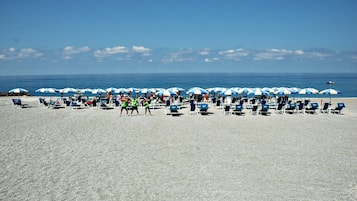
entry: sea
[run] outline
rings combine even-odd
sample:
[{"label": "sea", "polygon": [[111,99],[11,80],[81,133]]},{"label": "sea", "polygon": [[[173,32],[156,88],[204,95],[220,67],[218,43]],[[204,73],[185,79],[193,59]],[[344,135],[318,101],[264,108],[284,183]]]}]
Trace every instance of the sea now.
[{"label": "sea", "polygon": [[[0,76],[0,92],[6,92],[14,88],[23,88],[29,90],[29,93],[34,96],[41,96],[45,95],[34,91],[39,88],[48,87],[59,89],[70,87],[79,89],[88,88],[94,89],[99,88],[105,89],[110,87],[121,88],[159,88],[180,87],[187,90],[193,87],[200,87],[205,89],[215,87],[223,87],[227,88],[236,87],[248,87],[253,88],[257,87],[261,88],[266,87],[291,87],[304,88],[311,87],[321,91],[325,89],[332,88],[342,92],[334,97],[357,97],[357,73],[266,73],[129,73],[125,74],[79,74],[73,75],[37,75],[15,76]],[[59,94],[46,94],[46,96],[54,96]],[[331,80],[335,84],[326,84]],[[325,95],[314,95],[318,98]]]}]

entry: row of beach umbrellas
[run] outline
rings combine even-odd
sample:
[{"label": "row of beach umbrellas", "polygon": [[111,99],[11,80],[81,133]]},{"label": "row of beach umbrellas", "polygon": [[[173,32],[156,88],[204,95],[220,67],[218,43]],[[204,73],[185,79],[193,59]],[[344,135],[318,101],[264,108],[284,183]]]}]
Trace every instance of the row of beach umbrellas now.
[{"label": "row of beach umbrellas", "polygon": [[[186,95],[202,95],[210,93],[220,94],[224,96],[228,96],[241,95],[241,94],[258,96],[261,95],[269,95],[273,94],[279,96],[294,94],[308,95],[311,94],[326,94],[330,95],[337,94],[341,94],[341,92],[337,90],[331,88],[320,91],[314,88],[304,88],[302,89],[294,87],[290,88],[282,87],[276,87],[270,88],[266,87],[262,88],[251,88],[245,87],[241,88],[237,87],[231,88],[217,87],[205,89],[198,87],[194,87],[187,90]],[[120,88],[110,87],[106,89],[96,88],[97,89],[83,88],[85,89],[67,88],[60,89],[52,88],[41,88],[34,91],[40,93],[58,93],[62,94],[73,93],[81,93],[102,94],[110,92],[113,93],[123,93],[121,94],[136,93],[147,94],[154,93],[158,95],[169,96],[174,96],[182,92],[186,91],[185,89],[178,87],[173,87],[165,89],[161,88]],[[20,93],[26,93],[30,92],[26,89],[20,88],[14,88],[9,91],[9,93],[19,94]]]}]

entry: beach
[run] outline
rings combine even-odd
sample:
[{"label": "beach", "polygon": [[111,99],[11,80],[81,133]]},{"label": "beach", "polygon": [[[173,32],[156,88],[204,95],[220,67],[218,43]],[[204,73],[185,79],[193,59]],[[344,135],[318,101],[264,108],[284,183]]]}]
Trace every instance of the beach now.
[{"label": "beach", "polygon": [[91,108],[81,109],[50,109],[39,104],[38,97],[20,97],[22,101],[31,107],[25,108],[14,107],[11,101],[12,97],[0,97],[1,126],[0,143],[0,200],[187,200],[347,200],[357,200],[357,98],[333,98],[331,103],[344,102],[346,105],[341,114],[325,114],[318,112],[314,114],[291,114],[252,115],[247,109],[244,116],[225,115],[223,110],[209,104],[210,115],[190,114],[188,106],[178,111],[183,114],[176,117],[166,114],[167,110],[163,107],[151,110],[152,116],[144,116],[144,108],[139,108],[139,115],[128,116],[124,114],[120,117],[120,109],[104,110]]}]

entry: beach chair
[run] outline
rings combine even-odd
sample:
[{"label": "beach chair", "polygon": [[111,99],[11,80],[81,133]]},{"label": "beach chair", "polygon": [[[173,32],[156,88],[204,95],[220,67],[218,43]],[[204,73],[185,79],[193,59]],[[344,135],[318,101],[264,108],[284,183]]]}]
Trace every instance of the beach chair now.
[{"label": "beach chair", "polygon": [[337,105],[333,110],[332,108],[331,113],[337,114],[341,114],[342,109],[345,108],[345,104],[343,103],[337,103]]},{"label": "beach chair", "polygon": [[225,105],[224,108],[224,114],[227,115],[232,114],[230,105]]},{"label": "beach chair", "polygon": [[[77,101],[73,101],[71,102],[70,103],[70,108],[77,109],[81,109],[82,108],[80,104],[79,105]],[[67,105],[68,107],[68,103],[67,101]]]},{"label": "beach chair", "polygon": [[314,102],[312,102],[311,104],[310,102],[310,107],[305,109],[305,111],[306,113],[315,114],[317,109],[319,108],[319,107],[318,103]]},{"label": "beach chair", "polygon": [[251,114],[256,115],[258,110],[258,105],[254,105],[251,110]]},{"label": "beach chair", "polygon": [[259,109],[259,114],[263,115],[267,115],[270,114],[269,111],[269,105],[263,104],[260,110]]},{"label": "beach chair", "polygon": [[284,104],[280,103],[279,103],[277,107],[275,112],[277,113],[284,114]]},{"label": "beach chair", "polygon": [[300,102],[299,106],[298,104],[297,112],[300,113],[304,113],[304,103]]},{"label": "beach chair", "polygon": [[208,104],[204,103],[202,103],[201,105],[200,103],[200,108],[199,112],[203,115],[207,114],[208,110]]},{"label": "beach chair", "polygon": [[63,108],[65,107],[61,105],[59,101],[52,101],[52,100],[47,104],[49,108],[54,109],[58,109]]},{"label": "beach chair", "polygon": [[179,111],[179,107],[176,105],[171,104],[169,107],[170,113],[169,113],[166,115],[178,116],[181,114],[177,111]]},{"label": "beach chair", "polygon": [[233,110],[232,114],[241,115],[243,115],[244,114],[243,109],[243,105],[239,104],[240,105],[236,105],[234,110]]},{"label": "beach chair", "polygon": [[288,108],[285,109],[285,113],[287,113],[292,114],[296,112],[296,106],[297,108],[296,103],[289,103]]},{"label": "beach chair", "polygon": [[100,108],[103,110],[110,110],[115,108],[113,107],[112,107],[107,104],[103,102],[101,102]]},{"label": "beach chair", "polygon": [[322,107],[320,110],[320,112],[323,113],[329,113],[329,108],[330,104],[328,103],[324,103],[323,109]]},{"label": "beach chair", "polygon": [[13,104],[15,107],[26,108],[28,107],[28,104],[22,104],[22,103],[21,99],[17,98],[18,99],[12,99]]}]

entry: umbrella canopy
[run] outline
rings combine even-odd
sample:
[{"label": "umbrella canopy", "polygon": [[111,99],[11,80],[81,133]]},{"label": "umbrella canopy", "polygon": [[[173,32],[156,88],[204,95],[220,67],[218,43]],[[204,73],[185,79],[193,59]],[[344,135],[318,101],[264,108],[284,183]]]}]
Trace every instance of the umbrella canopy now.
[{"label": "umbrella canopy", "polygon": [[206,94],[209,92],[199,87],[194,87],[190,89],[186,92],[186,94],[195,95],[201,95]]},{"label": "umbrella canopy", "polygon": [[92,94],[100,94],[105,93],[107,92],[103,89],[99,88],[95,89],[92,90]]},{"label": "umbrella canopy", "polygon": [[157,95],[162,96],[176,96],[177,95],[176,92],[171,89],[165,89],[167,90],[162,90],[158,92],[157,91]]},{"label": "umbrella canopy", "polygon": [[114,92],[118,89],[114,87],[110,87],[104,90],[107,92]]},{"label": "umbrella canopy", "polygon": [[334,95],[341,94],[341,92],[337,90],[333,89],[326,89],[321,91],[320,90],[319,94],[323,94]]},{"label": "umbrella canopy", "polygon": [[21,88],[15,88],[10,90],[7,92],[12,93],[18,93],[16,94],[22,93],[26,93],[29,91],[27,89]]},{"label": "umbrella canopy", "polygon": [[140,91],[140,89],[131,87],[132,88],[127,88],[128,91],[132,93],[132,92],[137,93],[141,92]]},{"label": "umbrella canopy", "polygon": [[59,90],[54,88],[41,88],[34,91],[36,92],[39,93],[37,92],[44,93],[55,93],[59,92]]},{"label": "umbrella canopy", "polygon": [[239,94],[238,93],[238,91],[236,89],[232,88],[229,89],[223,92],[223,95],[226,96],[231,96]]},{"label": "umbrella canopy", "polygon": [[185,90],[185,89],[178,87],[171,87],[166,90],[171,90],[177,93],[180,92],[184,92]]},{"label": "umbrella canopy", "polygon": [[92,93],[93,90],[89,88],[85,88],[83,89],[79,89],[79,92],[84,93]]},{"label": "umbrella canopy", "polygon": [[259,96],[264,95],[269,95],[269,93],[261,90],[260,88],[256,88],[254,89],[247,94],[250,95]]},{"label": "umbrella canopy", "polygon": [[301,89],[298,93],[299,94],[304,94],[302,95],[311,94],[317,94],[318,92],[318,90],[313,88],[303,88],[305,89]]},{"label": "umbrella canopy", "polygon": [[145,94],[151,93],[155,93],[156,91],[156,89],[152,88],[142,88],[141,90],[140,88],[140,93]]},{"label": "umbrella canopy", "polygon": [[281,88],[281,89],[273,93],[276,95],[290,95],[291,93],[291,91],[286,88]]},{"label": "umbrella canopy", "polygon": [[251,92],[252,91],[254,91],[250,88],[244,87],[242,89],[241,87],[238,91],[238,94],[247,94]]},{"label": "umbrella canopy", "polygon": [[58,91],[61,93],[77,93],[80,91],[78,89],[72,88],[65,88]]},{"label": "umbrella canopy", "polygon": [[126,94],[130,92],[128,89],[124,88],[119,88],[117,89],[113,92],[118,93]]}]

